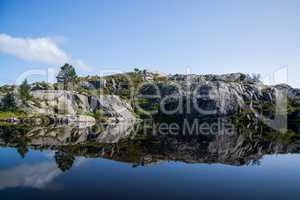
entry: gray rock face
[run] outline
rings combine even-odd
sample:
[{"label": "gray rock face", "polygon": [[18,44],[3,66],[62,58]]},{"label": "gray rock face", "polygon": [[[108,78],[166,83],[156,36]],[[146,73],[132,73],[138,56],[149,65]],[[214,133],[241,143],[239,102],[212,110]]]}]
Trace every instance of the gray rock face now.
[{"label": "gray rock face", "polygon": [[103,80],[99,79],[101,80],[90,81],[92,80],[88,81],[81,81],[80,83],[81,87],[85,88],[86,89],[91,90],[100,89],[102,86],[102,88],[106,86],[106,80]]},{"label": "gray rock face", "polygon": [[[281,102],[286,98],[296,106],[300,106],[300,90],[291,88],[290,86],[286,85],[267,86],[247,75],[236,73],[237,74],[215,75],[175,75],[168,78],[173,81],[158,85],[161,100],[160,107],[171,114],[189,114],[195,117],[206,115],[228,115],[236,113],[242,109],[253,109],[257,105],[261,106],[266,104],[274,106],[277,102]],[[153,94],[153,87],[144,86],[143,94]]]},{"label": "gray rock face", "polygon": [[[162,96],[166,99],[165,104],[166,109],[171,103],[179,104],[182,108],[178,107],[180,108],[182,113],[188,113],[197,115],[214,114],[219,114],[226,115],[237,112],[239,108],[244,107],[246,98],[250,99],[250,95],[244,99],[245,89],[239,84],[234,83],[214,82],[209,81],[207,82],[192,83],[188,89],[185,85],[176,91],[175,89],[170,95],[169,89],[172,85],[165,85],[161,88],[162,90]],[[181,104],[180,102],[186,102]],[[187,103],[189,100],[189,104]]]},{"label": "gray rock face", "polygon": [[131,106],[117,96],[113,95],[99,96],[101,97],[88,96],[82,95],[74,92],[59,90],[36,90],[32,92],[32,96],[39,103],[29,102],[29,106],[24,106],[23,109],[30,113],[55,114],[74,115],[78,115],[88,113],[92,113],[97,110],[102,110],[105,116],[116,119],[121,120],[132,120],[135,118],[132,113],[132,109]]}]

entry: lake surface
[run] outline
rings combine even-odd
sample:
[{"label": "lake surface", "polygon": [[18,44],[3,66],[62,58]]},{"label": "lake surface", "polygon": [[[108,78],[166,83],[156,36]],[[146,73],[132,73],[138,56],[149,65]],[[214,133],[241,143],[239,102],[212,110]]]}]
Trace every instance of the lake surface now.
[{"label": "lake surface", "polygon": [[0,137],[0,199],[119,199],[257,199],[300,199],[300,154],[298,154],[300,147],[297,137],[282,138],[258,137],[234,135],[196,137],[137,137],[129,140],[122,136],[117,143],[114,136],[112,144],[104,137],[106,143],[102,143],[97,136],[93,135],[94,130],[85,128],[78,130],[57,128],[32,130],[2,127]]}]

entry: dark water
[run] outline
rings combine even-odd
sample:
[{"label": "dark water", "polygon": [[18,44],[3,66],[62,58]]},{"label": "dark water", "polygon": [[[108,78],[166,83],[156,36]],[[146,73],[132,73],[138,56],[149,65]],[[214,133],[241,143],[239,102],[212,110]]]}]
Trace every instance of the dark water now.
[{"label": "dark water", "polygon": [[239,135],[241,134],[232,135],[196,137],[136,137],[129,140],[122,133],[119,139],[115,137],[100,137],[96,135],[94,130],[89,128],[75,129],[68,128],[70,127],[32,130],[21,127],[13,128],[1,127],[0,140],[0,199],[114,199],[253,199],[300,199],[300,146],[297,135],[293,134],[286,136],[271,136],[264,134],[259,136]]}]

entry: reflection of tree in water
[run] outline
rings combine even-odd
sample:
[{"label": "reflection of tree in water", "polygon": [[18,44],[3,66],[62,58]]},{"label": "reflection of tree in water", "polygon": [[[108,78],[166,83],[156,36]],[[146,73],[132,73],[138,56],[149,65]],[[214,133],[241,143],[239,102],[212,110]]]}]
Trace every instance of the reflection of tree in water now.
[{"label": "reflection of tree in water", "polygon": [[29,151],[27,147],[23,145],[17,147],[17,151],[23,159],[27,156],[26,155],[28,152]]},{"label": "reflection of tree in water", "polygon": [[17,151],[23,159],[26,155],[28,153],[28,149],[27,147],[30,142],[31,142],[30,138],[26,135],[29,131],[30,129],[30,127],[25,125],[17,125],[13,126],[0,126],[0,134],[2,139],[7,143],[9,143],[14,144],[17,149]]},{"label": "reflection of tree in water", "polygon": [[56,152],[55,153],[55,160],[57,164],[57,167],[63,171],[63,172],[67,171],[72,168],[73,164],[75,160],[75,158],[72,153],[61,150],[60,150]]}]

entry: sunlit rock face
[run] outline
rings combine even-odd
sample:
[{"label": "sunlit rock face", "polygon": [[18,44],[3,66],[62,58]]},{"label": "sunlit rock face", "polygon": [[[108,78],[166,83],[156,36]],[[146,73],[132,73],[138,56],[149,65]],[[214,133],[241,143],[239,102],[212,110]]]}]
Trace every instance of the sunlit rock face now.
[{"label": "sunlit rock face", "polygon": [[36,90],[31,92],[34,98],[39,100],[39,106],[32,104],[28,107],[23,108],[32,113],[55,114],[59,113],[67,115],[76,115],[79,113],[86,113],[93,112],[97,110],[101,109],[107,117],[116,118],[119,120],[132,120],[135,118],[132,113],[132,109],[131,106],[117,96],[113,95],[106,95],[97,97],[93,96],[88,96],[80,94],[73,92],[61,90]]}]

